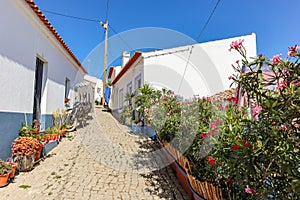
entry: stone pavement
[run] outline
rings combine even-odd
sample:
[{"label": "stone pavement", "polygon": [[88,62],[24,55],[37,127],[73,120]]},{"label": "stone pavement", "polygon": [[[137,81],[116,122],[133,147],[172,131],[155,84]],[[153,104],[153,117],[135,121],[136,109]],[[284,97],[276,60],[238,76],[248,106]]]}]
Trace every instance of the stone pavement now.
[{"label": "stone pavement", "polygon": [[53,150],[48,157],[35,166],[33,170],[29,172],[23,172],[17,175],[13,183],[11,183],[6,187],[0,189],[0,199],[11,200],[51,199],[102,200],[122,199],[125,200],[139,200],[174,199],[183,200],[189,198],[177,180],[174,173],[159,151],[156,144],[147,137],[132,134],[128,132],[127,128],[117,123],[116,121],[109,113],[103,112],[98,108],[92,116],[90,120],[75,132],[69,134],[67,138],[63,138],[59,145]]}]

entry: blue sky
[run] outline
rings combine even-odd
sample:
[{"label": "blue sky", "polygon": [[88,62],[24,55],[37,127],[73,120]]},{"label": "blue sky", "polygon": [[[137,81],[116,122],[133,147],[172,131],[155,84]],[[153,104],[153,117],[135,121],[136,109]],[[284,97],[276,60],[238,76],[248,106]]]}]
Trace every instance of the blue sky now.
[{"label": "blue sky", "polygon": [[[128,1],[116,0],[109,0],[108,13],[108,19],[111,26],[118,33],[138,28],[149,27],[154,27],[165,28],[179,32],[199,42],[203,42],[233,37],[255,33],[257,37],[257,53],[266,55],[270,57],[280,53],[285,56],[287,52],[287,47],[300,43],[300,28],[299,24],[300,4],[299,0],[284,1],[280,0],[221,0],[218,7],[205,30],[199,39],[197,38],[212,10],[217,2],[217,0],[154,0],[150,1],[140,0],[132,0]],[[64,17],[45,12],[43,12],[68,45],[80,61],[83,62],[92,50],[104,40],[104,29],[96,22],[82,21]],[[102,21],[106,20],[107,0],[87,0],[83,1],[65,0],[34,0],[41,10],[50,11],[78,17],[93,19]],[[177,46],[176,40],[174,43],[166,44],[166,48]],[[109,29],[109,36],[112,37],[115,33]],[[125,41],[131,46],[129,41]],[[100,59],[98,64],[101,65]]]}]

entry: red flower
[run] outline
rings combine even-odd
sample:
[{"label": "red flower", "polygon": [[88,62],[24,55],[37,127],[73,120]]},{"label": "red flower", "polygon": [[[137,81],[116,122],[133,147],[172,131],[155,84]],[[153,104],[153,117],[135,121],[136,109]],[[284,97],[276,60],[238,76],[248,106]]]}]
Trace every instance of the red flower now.
[{"label": "red flower", "polygon": [[213,166],[216,164],[215,159],[213,157],[209,157],[208,160],[209,163]]},{"label": "red flower", "polygon": [[249,148],[251,146],[249,142],[247,141],[245,141],[244,144],[245,147]]},{"label": "red flower", "polygon": [[201,135],[202,139],[204,139],[208,136],[207,135],[206,133],[202,133]]},{"label": "red flower", "polygon": [[223,108],[222,104],[221,103],[219,106],[219,108],[222,112]]},{"label": "red flower", "polygon": [[292,47],[288,47],[289,50],[288,55],[288,56],[292,56],[296,53],[298,53],[299,47],[300,46],[296,45]]},{"label": "red flower", "polygon": [[239,145],[235,145],[230,149],[234,151],[235,150],[239,149],[240,146]]}]

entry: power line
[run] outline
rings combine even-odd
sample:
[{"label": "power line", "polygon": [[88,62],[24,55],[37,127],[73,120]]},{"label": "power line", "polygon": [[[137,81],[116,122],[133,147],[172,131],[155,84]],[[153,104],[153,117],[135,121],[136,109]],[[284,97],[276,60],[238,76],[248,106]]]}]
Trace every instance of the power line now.
[{"label": "power line", "polygon": [[128,48],[129,46],[129,49],[134,49],[120,36],[121,35],[117,33],[113,27],[109,24],[108,24],[111,29],[123,42]]},{"label": "power line", "polygon": [[[46,10],[42,10],[43,12],[48,13],[55,15],[62,16],[62,17],[66,17],[79,20],[87,21],[91,22],[95,22],[100,23],[100,20],[97,20],[88,18],[84,18],[70,15],[66,15],[64,14],[51,11]],[[108,24],[111,29],[123,42],[128,48],[129,46],[129,49],[133,49],[119,34],[110,24]],[[109,2],[109,1],[110,0],[106,1]],[[108,14],[107,15],[108,17]]]},{"label": "power line", "polygon": [[193,45],[192,45],[190,50],[188,59],[185,67],[184,72],[181,79],[178,90],[177,94],[178,93],[179,94],[183,81],[187,68],[189,64],[192,53],[192,51],[194,47]]},{"label": "power line", "polygon": [[76,16],[68,15],[64,14],[51,11],[45,10],[40,10],[43,12],[52,14],[61,16],[71,18],[85,21],[94,22],[100,23],[100,20],[91,19],[87,18],[78,17]]},{"label": "power line", "polygon": [[218,0],[214,8],[211,13],[202,29],[196,39],[198,41],[200,37],[203,33],[210,21],[216,10],[218,6],[221,1],[222,0]]}]

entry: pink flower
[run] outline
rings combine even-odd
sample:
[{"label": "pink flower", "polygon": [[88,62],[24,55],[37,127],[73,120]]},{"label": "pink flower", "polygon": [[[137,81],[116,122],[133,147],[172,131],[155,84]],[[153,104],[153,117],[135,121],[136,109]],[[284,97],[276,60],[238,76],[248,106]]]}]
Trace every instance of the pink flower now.
[{"label": "pink flower", "polygon": [[209,163],[213,166],[216,164],[215,159],[213,157],[209,157],[208,160]]},{"label": "pink flower", "polygon": [[148,108],[145,108],[145,111],[146,113],[150,111],[149,110]]},{"label": "pink flower", "polygon": [[210,130],[211,129],[215,128],[216,124],[214,122],[210,124],[209,125]]},{"label": "pink flower", "polygon": [[283,125],[280,125],[280,129],[284,131],[288,129],[287,128],[285,124],[281,124]]},{"label": "pink flower", "polygon": [[295,87],[298,87],[300,84],[300,82],[298,82],[295,80],[291,82]]},{"label": "pink flower", "polygon": [[168,97],[164,96],[163,95],[162,100],[166,100],[167,98]]},{"label": "pink flower", "polygon": [[262,110],[262,108],[260,106],[256,105],[255,106],[253,109],[253,112],[255,115],[260,113]]},{"label": "pink flower", "polygon": [[170,116],[170,113],[168,111],[167,116]]},{"label": "pink flower", "polygon": [[179,105],[182,105],[182,102],[178,102],[175,104]]},{"label": "pink flower", "polygon": [[282,55],[280,54],[278,54],[272,57],[272,61],[274,65],[278,65],[282,60],[280,56]]},{"label": "pink flower", "polygon": [[241,47],[243,42],[244,42],[244,39],[240,39],[236,41],[233,41],[230,46],[230,47],[229,51],[230,50],[234,49],[237,50]]},{"label": "pink flower", "polygon": [[151,121],[155,118],[152,117],[147,118]]},{"label": "pink flower", "polygon": [[278,84],[277,85],[277,89],[281,90],[287,87],[287,83],[286,80],[284,80]]},{"label": "pink flower", "polygon": [[247,187],[245,188],[245,192],[249,194],[256,194],[257,193],[256,190],[251,189],[247,184]]},{"label": "pink flower", "polygon": [[252,194],[252,192],[251,188],[247,185],[246,189],[245,187],[245,192],[249,194]]},{"label": "pink flower", "polygon": [[217,119],[216,121],[215,119],[215,124],[218,125],[222,125],[222,120],[221,119]]},{"label": "pink flower", "polygon": [[151,105],[152,104],[155,102],[152,98],[150,101]]},{"label": "pink flower", "polygon": [[289,50],[288,55],[288,56],[292,56],[296,53],[298,53],[299,47],[300,46],[296,45],[293,47],[288,47]]}]

